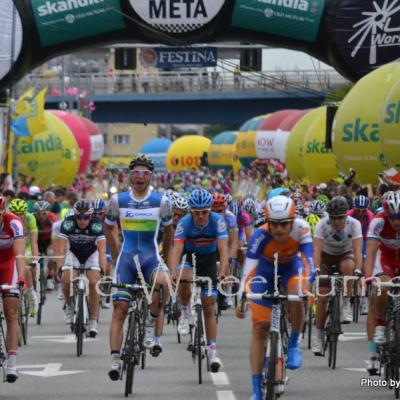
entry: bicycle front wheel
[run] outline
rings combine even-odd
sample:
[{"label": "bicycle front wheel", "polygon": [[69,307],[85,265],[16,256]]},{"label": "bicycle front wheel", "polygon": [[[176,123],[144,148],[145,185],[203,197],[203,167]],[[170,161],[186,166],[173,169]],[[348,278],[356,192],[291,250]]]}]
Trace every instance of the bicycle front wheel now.
[{"label": "bicycle front wheel", "polygon": [[135,352],[135,345],[139,339],[137,322],[135,314],[132,314],[129,321],[129,326],[127,336],[128,339],[126,343],[125,354],[124,356],[126,361],[126,369],[125,392],[125,397],[132,393],[133,389],[134,372],[136,363]]},{"label": "bicycle front wheel", "polygon": [[333,299],[331,313],[331,331],[328,333],[329,337],[329,365],[332,369],[336,369],[337,351],[337,344],[339,335],[341,330],[340,321],[340,297],[336,295]]},{"label": "bicycle front wheel", "polygon": [[37,324],[41,326],[42,318],[42,309],[45,302],[45,283],[44,268],[43,261],[41,258],[40,262],[39,281],[39,288],[40,292],[38,308],[37,317]]},{"label": "bicycle front wheel", "polygon": [[270,353],[269,359],[267,376],[266,387],[266,395],[265,400],[276,400],[277,396],[276,391],[276,381],[278,358],[278,348],[279,336],[278,332],[270,332],[269,337],[269,355]]},{"label": "bicycle front wheel", "polygon": [[203,330],[202,315],[202,311],[201,306],[197,306],[196,309],[197,319],[197,323],[195,331],[195,337],[196,353],[198,365],[198,378],[199,384],[202,384],[202,356],[203,358],[202,350],[202,346],[203,346],[202,342]]},{"label": "bicycle front wheel", "polygon": [[83,348],[83,342],[84,320],[84,294],[83,290],[79,290],[78,295],[78,309],[75,324],[75,332],[77,340],[77,355],[79,358],[82,354]]}]

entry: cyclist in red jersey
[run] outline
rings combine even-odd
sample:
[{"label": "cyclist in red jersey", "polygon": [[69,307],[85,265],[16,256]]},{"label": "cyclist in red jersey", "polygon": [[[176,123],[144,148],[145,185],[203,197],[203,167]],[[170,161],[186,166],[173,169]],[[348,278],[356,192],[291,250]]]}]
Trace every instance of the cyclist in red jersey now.
[{"label": "cyclist in red jersey", "polygon": [[[378,277],[382,282],[386,282],[400,274],[400,191],[386,193],[383,205],[384,211],[376,215],[371,221],[368,232],[368,238],[366,258],[364,266],[364,272],[367,278],[373,276]],[[367,328],[369,348],[369,363],[367,369],[370,374],[373,375],[378,373],[378,364],[376,350],[376,344],[382,344],[386,342],[385,329],[385,312],[388,301],[388,296],[387,289],[382,288],[381,294],[372,296],[369,309]]]},{"label": "cyclist in red jersey", "polygon": [[[3,196],[0,195],[0,285],[17,285],[21,287],[25,286],[25,236],[22,221],[16,216],[10,212],[6,211],[6,202]],[[18,377],[16,365],[16,358],[19,339],[19,326],[18,321],[19,299],[19,289],[2,291],[4,313],[7,326],[7,339],[8,355],[5,372],[7,381],[11,383],[15,382]]]},{"label": "cyclist in red jersey", "polygon": [[[38,241],[39,253],[42,255],[53,256],[54,252],[53,248],[51,244],[52,240],[52,227],[55,222],[58,221],[58,217],[50,211],[50,204],[45,201],[38,201],[34,207],[34,214],[36,219],[38,230]],[[55,277],[56,273],[57,266],[54,260],[50,260],[47,264],[48,273],[47,280],[47,290],[53,290],[54,288],[53,278]]]}]

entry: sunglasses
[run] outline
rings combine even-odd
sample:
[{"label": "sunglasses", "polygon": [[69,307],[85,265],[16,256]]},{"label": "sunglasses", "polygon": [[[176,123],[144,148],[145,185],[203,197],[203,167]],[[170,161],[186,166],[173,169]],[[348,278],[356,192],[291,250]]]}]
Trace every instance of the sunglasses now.
[{"label": "sunglasses", "polygon": [[342,215],[344,216],[330,216],[329,219],[334,221],[337,220],[342,220],[346,218],[346,215]]},{"label": "sunglasses", "polygon": [[138,177],[142,177],[146,176],[147,177],[153,174],[152,173],[152,172],[148,170],[132,170],[131,173],[133,176]]},{"label": "sunglasses", "polygon": [[104,212],[94,212],[93,215],[96,216],[103,216],[105,214],[105,210]]},{"label": "sunglasses", "polygon": [[194,214],[200,215],[201,214],[206,214],[210,212],[211,210],[211,208],[208,208],[204,209],[193,209],[190,211]]},{"label": "sunglasses", "polygon": [[220,214],[225,212],[225,208],[223,209],[212,209],[212,211]]},{"label": "sunglasses", "polygon": [[285,227],[289,226],[292,222],[291,220],[287,220],[277,221],[270,220],[269,223],[269,225],[273,227],[277,227],[281,226],[285,228]]},{"label": "sunglasses", "polygon": [[39,217],[47,217],[48,213],[49,212],[39,212],[35,214]]},{"label": "sunglasses", "polygon": [[75,216],[77,220],[83,220],[81,221],[89,220],[91,217],[91,215],[77,215]]},{"label": "sunglasses", "polygon": [[400,215],[392,215],[387,217],[389,218],[387,219],[392,220],[400,220]]}]

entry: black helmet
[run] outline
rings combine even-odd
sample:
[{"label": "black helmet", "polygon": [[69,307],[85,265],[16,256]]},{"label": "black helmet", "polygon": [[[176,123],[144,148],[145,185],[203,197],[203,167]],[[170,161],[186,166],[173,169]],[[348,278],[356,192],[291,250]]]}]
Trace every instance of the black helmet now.
[{"label": "black helmet", "polygon": [[86,200],[80,200],[76,202],[73,208],[74,214],[76,215],[80,214],[89,215],[93,214],[94,210],[90,201]]},{"label": "black helmet", "polygon": [[140,155],[134,157],[131,161],[129,165],[129,169],[132,170],[137,166],[143,166],[147,167],[150,171],[153,171],[154,169],[154,164],[151,158],[150,158],[146,155],[142,154],[138,154]]},{"label": "black helmet", "polygon": [[345,197],[341,196],[335,196],[335,197],[331,199],[328,203],[326,207],[326,210],[330,217],[331,216],[342,216],[346,215],[348,210],[349,210],[349,206],[347,201]]}]

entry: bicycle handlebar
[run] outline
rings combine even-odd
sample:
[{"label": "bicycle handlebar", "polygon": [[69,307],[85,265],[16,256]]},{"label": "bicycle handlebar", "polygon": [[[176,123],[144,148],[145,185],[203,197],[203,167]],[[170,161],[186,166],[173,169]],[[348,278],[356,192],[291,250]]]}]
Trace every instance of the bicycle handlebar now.
[{"label": "bicycle handlebar", "polygon": [[269,300],[278,299],[292,301],[302,301],[307,300],[311,297],[313,297],[313,295],[311,294],[297,295],[288,294],[290,295],[280,294],[279,295],[269,294],[256,293],[246,294],[244,292],[243,296],[248,299],[253,300]]},{"label": "bicycle handlebar", "polygon": [[9,290],[18,289],[20,288],[16,285],[11,285],[3,284],[5,285],[0,285],[0,291],[3,290]]}]

